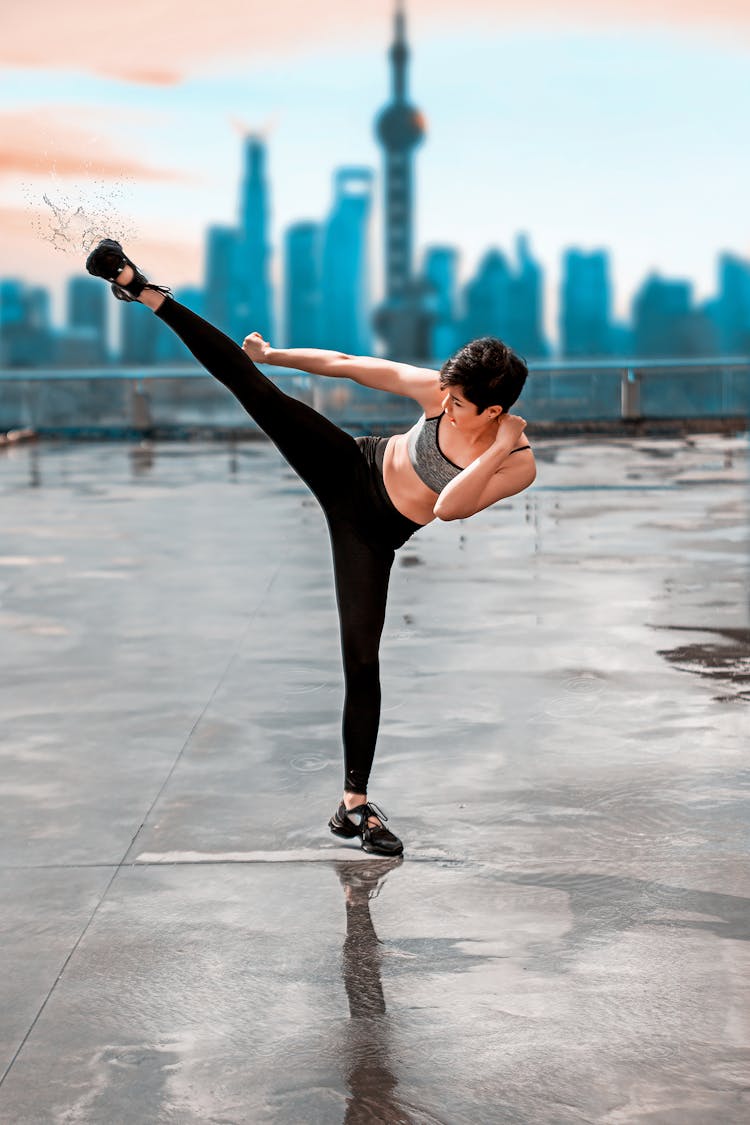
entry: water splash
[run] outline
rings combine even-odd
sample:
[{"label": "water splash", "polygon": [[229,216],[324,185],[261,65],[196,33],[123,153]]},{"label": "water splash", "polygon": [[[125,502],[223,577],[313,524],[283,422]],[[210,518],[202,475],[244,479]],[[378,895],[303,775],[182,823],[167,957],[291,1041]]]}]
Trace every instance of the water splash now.
[{"label": "water splash", "polygon": [[89,252],[101,238],[108,237],[123,242],[138,238],[137,225],[123,214],[123,204],[130,192],[134,181],[132,177],[125,177],[115,182],[93,179],[68,185],[62,181],[53,164],[50,175],[50,184],[44,189],[38,184],[25,183],[21,185],[25,201],[31,212],[30,222],[36,237],[51,244],[57,251],[78,257]]}]

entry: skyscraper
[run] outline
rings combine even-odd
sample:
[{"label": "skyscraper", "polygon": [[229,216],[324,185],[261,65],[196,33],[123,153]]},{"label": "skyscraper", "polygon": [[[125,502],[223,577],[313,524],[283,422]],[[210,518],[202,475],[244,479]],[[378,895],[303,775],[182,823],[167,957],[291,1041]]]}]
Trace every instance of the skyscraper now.
[{"label": "skyscraper", "polygon": [[725,252],[719,259],[719,292],[713,310],[719,334],[720,348],[725,355],[747,354],[750,350],[750,262]]},{"label": "skyscraper", "polygon": [[98,280],[91,277],[74,277],[69,280],[67,288],[67,321],[69,329],[78,337],[81,354],[88,354],[88,362],[96,364],[105,362],[107,357],[106,335],[108,290]]},{"label": "skyscraper", "polygon": [[713,327],[705,313],[692,307],[692,284],[686,281],[663,279],[652,273],[641,287],[633,300],[635,349],[638,355],[655,357],[678,356],[698,356],[714,354],[716,343]]},{"label": "skyscraper", "polygon": [[158,343],[160,334],[164,333],[166,327],[153,313],[149,308],[139,302],[131,302],[120,305],[120,357],[123,364],[135,366],[150,366],[156,364],[158,359]]},{"label": "skyscraper", "polygon": [[385,300],[376,314],[375,325],[389,355],[402,358],[426,357],[429,350],[429,318],[425,312],[422,286],[414,279],[412,269],[413,243],[413,152],[425,135],[423,115],[407,101],[407,67],[409,53],[405,38],[405,21],[402,0],[397,0],[394,41],[390,50],[392,100],[376,120],[376,135],[384,151]]},{"label": "skyscraper", "polygon": [[17,279],[2,279],[0,283],[0,364],[7,366],[20,366],[29,367],[49,362],[53,354],[53,337],[50,315],[50,297],[48,291],[42,287],[32,287]]},{"label": "skyscraper", "polygon": [[480,263],[476,274],[465,288],[465,309],[462,334],[465,341],[478,337],[493,336],[502,338],[512,347],[514,342],[508,337],[512,326],[511,311],[511,293],[512,275],[505,257],[498,249],[492,249],[485,254]]},{"label": "skyscraper", "polygon": [[239,223],[231,281],[232,303],[231,336],[238,341],[252,331],[259,331],[267,340],[273,337],[272,296],[270,278],[270,252],[268,226],[269,220],[268,192],[265,170],[266,149],[264,144],[258,137],[248,136],[244,144],[244,174],[240,196]]},{"label": "skyscraper", "polygon": [[213,225],[208,228],[206,243],[205,284],[205,298],[206,316],[209,321],[226,333],[232,333],[232,306],[237,236],[236,228],[220,225]]},{"label": "skyscraper", "polygon": [[285,247],[285,342],[287,347],[318,347],[321,333],[321,249],[322,233],[320,224],[310,221],[294,223],[286,232]]},{"label": "skyscraper", "polygon": [[611,354],[612,342],[611,308],[612,298],[609,276],[609,261],[606,251],[600,250],[587,253],[571,248],[564,254],[560,304],[560,338],[562,355],[569,357],[602,357]]},{"label": "skyscraper", "polygon": [[518,234],[516,241],[518,271],[511,279],[509,321],[506,342],[518,353],[526,358],[538,358],[546,355],[548,350],[544,338],[543,327],[543,270],[532,257],[526,235]]},{"label": "skyscraper", "polygon": [[334,175],[334,200],[325,227],[322,252],[321,303],[321,346],[353,354],[362,354],[371,350],[371,337],[369,323],[368,254],[368,223],[372,199],[373,172],[368,168],[349,167],[337,170]]},{"label": "skyscraper", "polygon": [[425,303],[431,315],[429,358],[442,363],[459,345],[456,318],[458,252],[454,247],[444,246],[432,246],[425,251],[423,271],[425,286]]}]

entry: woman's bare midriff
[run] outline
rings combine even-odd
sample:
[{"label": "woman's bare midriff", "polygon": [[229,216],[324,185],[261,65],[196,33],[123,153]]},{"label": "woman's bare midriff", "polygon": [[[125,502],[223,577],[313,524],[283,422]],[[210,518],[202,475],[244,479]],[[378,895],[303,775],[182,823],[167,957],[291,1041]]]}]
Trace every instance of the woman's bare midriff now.
[{"label": "woman's bare midriff", "polygon": [[435,517],[433,510],[438,494],[424,484],[417,475],[409,458],[407,444],[407,433],[390,437],[384,453],[383,472],[384,484],[391,500],[400,513],[415,522],[423,525],[433,521]]}]

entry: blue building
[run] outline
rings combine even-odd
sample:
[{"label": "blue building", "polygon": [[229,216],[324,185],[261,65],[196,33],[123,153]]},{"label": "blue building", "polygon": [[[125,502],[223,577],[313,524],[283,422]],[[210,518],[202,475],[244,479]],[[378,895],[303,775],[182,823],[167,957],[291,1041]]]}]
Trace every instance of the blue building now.
[{"label": "blue building", "polygon": [[265,168],[266,158],[266,146],[259,138],[251,136],[244,141],[244,172],[240,198],[239,228],[235,246],[232,275],[232,313],[229,334],[238,342],[251,331],[258,331],[267,339],[273,339],[272,292],[270,280],[269,197]]},{"label": "blue building", "polygon": [[717,299],[713,304],[712,313],[718,330],[719,348],[725,355],[746,355],[750,353],[750,262],[724,252],[719,259],[719,283]]},{"label": "blue building", "polygon": [[208,320],[222,331],[229,334],[232,329],[232,296],[233,292],[237,235],[235,228],[222,225],[212,225],[207,229],[205,264],[205,314]]},{"label": "blue building", "polygon": [[50,297],[48,291],[42,287],[29,286],[19,279],[2,279],[0,283],[0,366],[33,367],[54,362],[54,344],[50,310]]},{"label": "blue building", "polygon": [[429,357],[441,365],[461,344],[457,323],[458,251],[452,246],[432,246],[425,251],[422,274],[425,288],[425,306],[430,315],[430,336]]},{"label": "blue building", "polygon": [[621,357],[630,357],[634,351],[634,334],[632,326],[628,323],[615,321],[612,326],[610,335],[612,356]]},{"label": "blue building", "polygon": [[373,173],[369,168],[349,167],[337,170],[334,175],[334,199],[324,232],[322,254],[321,346],[352,354],[369,353],[372,349],[369,315],[369,275],[368,234],[372,197]]},{"label": "blue building", "polygon": [[76,341],[75,350],[82,365],[100,365],[106,363],[108,358],[107,333],[107,309],[111,294],[108,288],[95,278],[77,276],[70,279],[67,286],[67,334]]},{"label": "blue building", "polygon": [[477,337],[493,336],[501,339],[525,358],[545,356],[547,352],[542,326],[543,304],[543,276],[541,268],[531,257],[526,236],[519,234],[516,245],[518,267],[514,271],[503,252],[494,248],[488,251],[481,260],[474,278],[466,286],[464,292],[464,313],[461,329],[462,343]]},{"label": "blue building", "polygon": [[538,358],[547,355],[548,351],[543,332],[543,272],[541,267],[531,256],[527,235],[521,234],[516,238],[517,272],[511,280],[509,298],[509,319],[506,342],[518,353],[526,358]]},{"label": "blue building", "polygon": [[717,350],[717,338],[715,326],[704,310],[694,309],[692,302],[692,284],[686,281],[663,279],[653,273],[646,280],[634,298],[633,313],[634,348],[637,355],[647,357],[698,357],[715,355]]},{"label": "blue building", "polygon": [[413,275],[414,208],[413,175],[414,151],[424,138],[425,126],[423,115],[408,101],[407,72],[409,53],[405,33],[405,20],[402,2],[397,0],[394,40],[390,50],[391,84],[391,100],[378,116],[376,123],[376,135],[383,151],[384,177],[385,299],[375,315],[375,328],[389,356],[400,359],[427,358],[430,349],[430,318],[424,309],[425,288]]},{"label": "blue building", "polygon": [[154,314],[148,307],[138,302],[123,302],[120,306],[120,359],[123,364],[130,366],[150,366],[156,364],[158,358],[159,336],[170,330]]},{"label": "blue building", "polygon": [[285,341],[287,347],[319,347],[321,336],[321,272],[322,232],[320,224],[306,221],[296,223],[287,229],[285,241],[285,298],[284,303]]},{"label": "blue building", "polygon": [[484,256],[473,279],[466,286],[464,292],[464,311],[462,335],[465,341],[481,336],[495,336],[507,341],[513,347],[512,341],[508,337],[512,326],[511,309],[511,291],[512,275],[506,257],[498,249],[491,249]]},{"label": "blue building", "polygon": [[612,295],[608,254],[604,249],[586,253],[577,249],[570,249],[564,253],[559,314],[561,353],[567,357],[604,357],[611,354],[613,342],[612,315]]}]

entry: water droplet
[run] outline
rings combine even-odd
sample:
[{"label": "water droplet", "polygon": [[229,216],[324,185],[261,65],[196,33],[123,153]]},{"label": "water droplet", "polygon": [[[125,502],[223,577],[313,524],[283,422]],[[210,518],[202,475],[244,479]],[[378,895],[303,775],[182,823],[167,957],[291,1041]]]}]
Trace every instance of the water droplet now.
[{"label": "water droplet", "polygon": [[330,759],[314,754],[309,754],[296,757],[290,761],[290,765],[295,769],[301,772],[315,772],[323,769],[332,764]]}]

